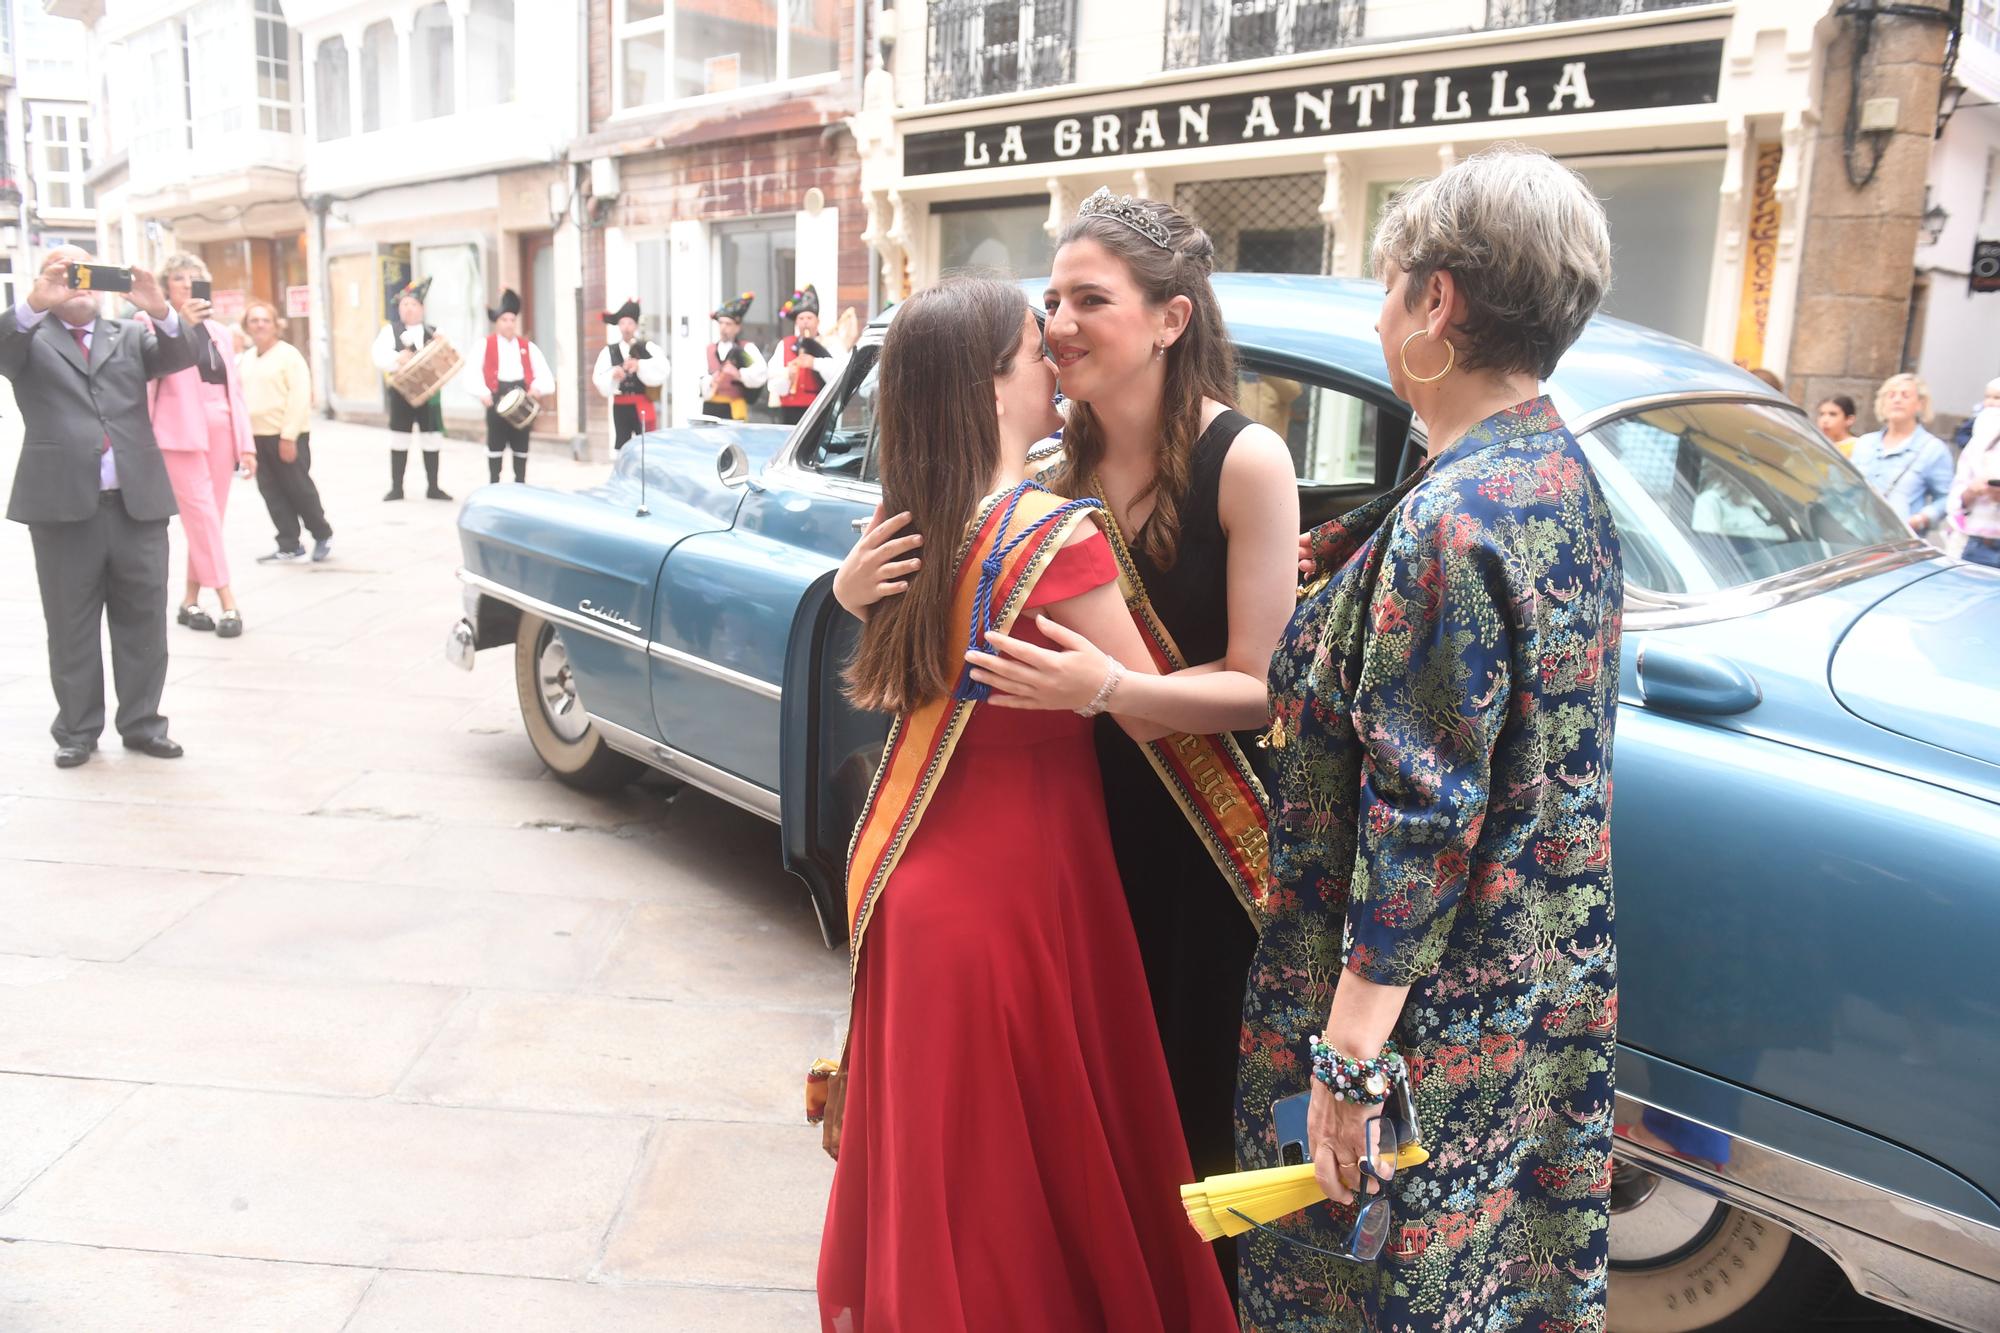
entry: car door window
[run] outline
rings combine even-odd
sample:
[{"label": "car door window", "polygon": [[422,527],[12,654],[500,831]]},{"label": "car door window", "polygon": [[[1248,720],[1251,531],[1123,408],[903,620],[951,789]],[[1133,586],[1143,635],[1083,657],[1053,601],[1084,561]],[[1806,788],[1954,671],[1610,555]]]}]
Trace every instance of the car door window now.
[{"label": "car door window", "polygon": [[805,456],[819,472],[873,484],[879,480],[875,462],[876,408],[879,345],[865,344],[854,351],[848,367],[833,392],[836,399],[817,416],[820,438]]},{"label": "car door window", "polygon": [[1392,473],[1408,426],[1407,413],[1385,408],[1361,396],[1261,365],[1247,356],[1239,366],[1237,388],[1239,410],[1281,436],[1290,451],[1301,492],[1302,516],[1308,527],[1343,513],[1380,493],[1392,478],[1383,475],[1385,461]]}]

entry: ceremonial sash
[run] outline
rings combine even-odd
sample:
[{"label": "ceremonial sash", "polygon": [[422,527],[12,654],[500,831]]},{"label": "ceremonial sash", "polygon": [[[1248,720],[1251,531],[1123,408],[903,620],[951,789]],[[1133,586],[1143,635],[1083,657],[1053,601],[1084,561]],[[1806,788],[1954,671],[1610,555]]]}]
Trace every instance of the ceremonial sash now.
[{"label": "ceremonial sash", "polygon": [[[1141,744],[1154,769],[1260,932],[1266,919],[1264,904],[1269,885],[1269,801],[1237,738],[1227,732],[1210,735],[1180,734]],[[1122,593],[1159,674],[1166,675],[1189,665],[1153,609],[1139,573],[1109,505],[1104,505],[1101,519],[1117,563]],[[1101,499],[1102,489],[1093,478],[1092,494]]]},{"label": "ceremonial sash", "polygon": [[[858,964],[863,936],[883,891],[936,790],[983,687],[969,685],[962,677],[959,688],[897,719],[892,726],[861,817],[850,843],[847,878],[851,978]],[[1096,500],[1065,500],[1029,482],[986,501],[979,511],[957,561],[952,605],[954,625],[967,632],[968,641],[983,642],[986,631],[1009,632],[1032,588],[1078,524],[1100,507]]]}]

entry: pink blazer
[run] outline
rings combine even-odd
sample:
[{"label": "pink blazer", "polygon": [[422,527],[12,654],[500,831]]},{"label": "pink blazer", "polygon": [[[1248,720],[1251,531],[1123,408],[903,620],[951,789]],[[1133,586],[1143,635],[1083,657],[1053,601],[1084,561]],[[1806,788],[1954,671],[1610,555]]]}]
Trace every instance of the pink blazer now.
[{"label": "pink blazer", "polygon": [[[196,369],[191,368],[154,380],[150,386],[151,418],[161,451],[206,451],[209,446],[209,428],[205,398],[210,388],[203,384]],[[229,351],[235,345],[225,325],[211,318],[205,325],[220,355],[226,373],[226,389],[237,455],[255,452],[249,417],[234,356]]]}]

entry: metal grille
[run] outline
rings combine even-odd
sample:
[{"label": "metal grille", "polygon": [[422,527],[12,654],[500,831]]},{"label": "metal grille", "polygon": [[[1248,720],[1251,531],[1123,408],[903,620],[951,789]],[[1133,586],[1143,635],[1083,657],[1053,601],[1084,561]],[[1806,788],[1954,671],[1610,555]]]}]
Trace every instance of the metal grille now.
[{"label": "metal grille", "polygon": [[1487,0],[1485,27],[1489,29],[1500,29],[1647,13],[1686,6],[1703,0]]},{"label": "metal grille", "polygon": [[1337,48],[1359,41],[1363,33],[1366,0],[1169,0],[1165,55],[1166,68],[1176,69]]},{"label": "metal grille", "polygon": [[933,0],[928,11],[928,47],[927,102],[936,103],[1051,86],[1074,80],[1075,0]]},{"label": "metal grille", "polygon": [[1177,187],[1174,204],[1208,233],[1216,248],[1215,269],[1232,272],[1325,273],[1329,247],[1328,229],[1318,211],[1326,182],[1321,175],[1303,174],[1183,183]]}]

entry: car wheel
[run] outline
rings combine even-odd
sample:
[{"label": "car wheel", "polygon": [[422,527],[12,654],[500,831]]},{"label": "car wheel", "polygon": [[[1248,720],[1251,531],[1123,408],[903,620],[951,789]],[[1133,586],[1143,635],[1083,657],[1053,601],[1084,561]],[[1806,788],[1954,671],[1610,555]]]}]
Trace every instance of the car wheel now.
[{"label": "car wheel", "polygon": [[1818,1249],[1775,1223],[1722,1202],[1691,1187],[1621,1160],[1614,1162],[1610,1227],[1609,1327],[1612,1333],[1771,1333],[1805,1327],[1845,1283],[1836,1265]]},{"label": "car wheel", "polygon": [[525,729],[538,756],[559,780],[582,791],[608,791],[628,784],[646,767],[640,761],[611,749],[593,724],[576,689],[574,674],[561,632],[548,621],[525,611],[521,614],[515,644],[515,682]]}]

